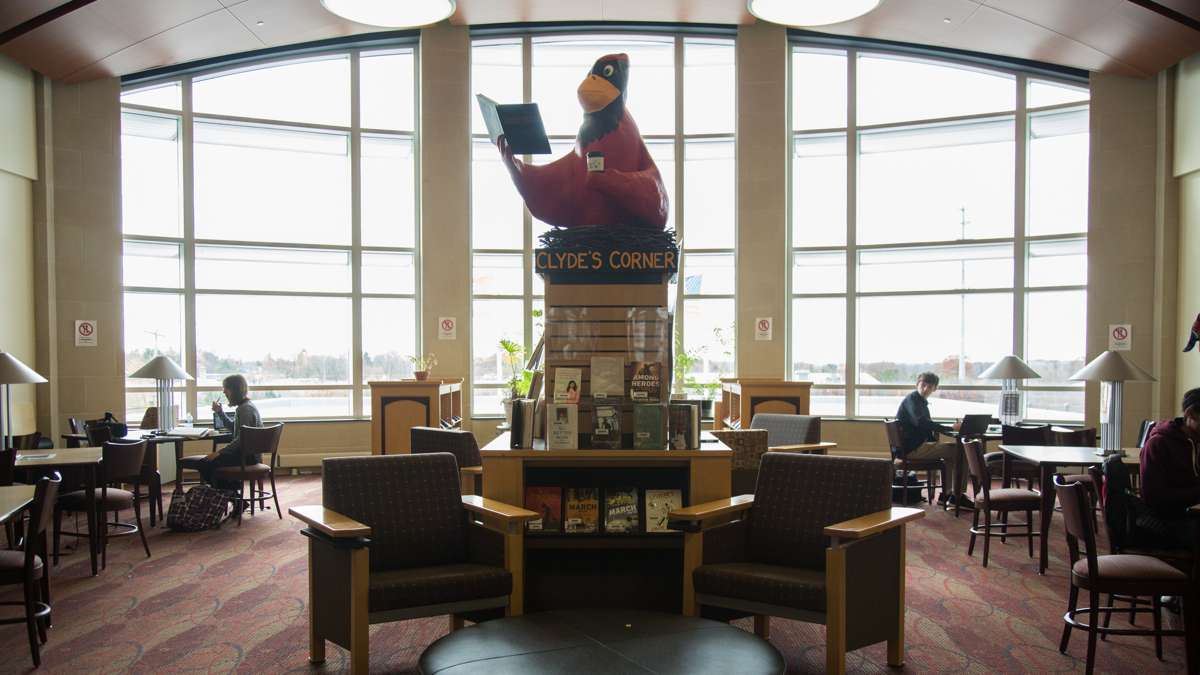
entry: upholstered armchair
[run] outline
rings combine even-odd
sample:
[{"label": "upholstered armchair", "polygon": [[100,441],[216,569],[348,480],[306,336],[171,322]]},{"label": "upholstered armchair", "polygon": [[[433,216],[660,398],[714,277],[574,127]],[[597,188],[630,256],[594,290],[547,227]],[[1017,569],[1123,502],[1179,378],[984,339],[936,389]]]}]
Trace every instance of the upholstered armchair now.
[{"label": "upholstered armchair", "polygon": [[905,557],[905,523],[925,516],[921,509],[891,507],[891,462],[886,460],[770,452],[762,457],[756,493],[675,510],[669,515],[673,528],[684,530],[684,613],[725,619],[754,615],[756,633],[766,638],[771,615],[826,625],[828,673],[844,673],[846,652],[886,640],[890,666],[903,664]]},{"label": "upholstered armchair", "polygon": [[476,620],[523,613],[523,523],[538,516],[534,512],[472,495],[460,495],[459,471],[454,456],[448,453],[330,458],[323,461],[323,505],[292,507],[288,512],[308,526],[301,531],[309,540],[310,662],[324,661],[326,639],[350,650],[352,673],[368,672],[368,628],[371,624],[449,614],[451,631],[460,627],[464,618]]},{"label": "upholstered armchair", "polygon": [[[817,416],[774,413],[759,413],[754,415],[750,425],[751,429],[762,429],[768,431],[768,446],[775,451],[791,451],[810,452],[811,450],[807,447],[821,442],[821,418]],[[814,454],[823,454],[823,450],[817,450]]]},{"label": "upholstered armchair", "polygon": [[739,429],[735,430],[725,429],[711,432],[717,439],[732,450],[731,467],[731,489],[733,494],[750,494],[754,492],[762,456],[768,452],[768,432],[760,429]]},{"label": "upholstered armchair", "polygon": [[410,446],[412,455],[437,452],[448,452],[454,455],[459,467],[461,483],[461,493],[465,495],[482,493],[482,462],[476,438],[472,432],[458,429],[447,429],[417,426],[410,429]]}]

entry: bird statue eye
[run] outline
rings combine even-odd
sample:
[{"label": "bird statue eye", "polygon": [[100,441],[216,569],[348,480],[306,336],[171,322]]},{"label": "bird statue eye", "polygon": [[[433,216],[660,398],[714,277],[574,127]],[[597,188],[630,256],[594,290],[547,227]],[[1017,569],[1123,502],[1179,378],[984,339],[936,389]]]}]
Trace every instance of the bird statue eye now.
[{"label": "bird statue eye", "polygon": [[603,73],[605,77],[610,77],[614,74],[615,70],[612,65],[605,65],[603,69]]}]

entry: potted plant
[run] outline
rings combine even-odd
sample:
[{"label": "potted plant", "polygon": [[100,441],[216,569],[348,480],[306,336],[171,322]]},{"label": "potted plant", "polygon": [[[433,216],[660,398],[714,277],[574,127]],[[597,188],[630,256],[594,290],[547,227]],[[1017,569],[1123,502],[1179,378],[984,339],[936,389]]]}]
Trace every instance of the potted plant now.
[{"label": "potted plant", "polygon": [[704,348],[692,350],[684,349],[681,336],[676,335],[673,371],[673,389],[672,398],[678,400],[699,399],[701,406],[701,418],[711,418],[713,392],[711,384],[698,382],[694,374],[694,367],[702,361]]},{"label": "potted plant", "polygon": [[432,353],[428,353],[423,355],[411,355],[407,358],[413,363],[414,369],[414,377],[421,382],[427,379],[430,371],[437,363],[436,355]]},{"label": "potted plant", "polygon": [[500,348],[503,353],[503,359],[509,375],[506,385],[508,389],[508,397],[503,402],[505,413],[505,424],[511,424],[512,401],[525,395],[530,384],[532,373],[523,369],[523,362],[524,348],[516,342],[506,338],[502,338],[499,343]]}]

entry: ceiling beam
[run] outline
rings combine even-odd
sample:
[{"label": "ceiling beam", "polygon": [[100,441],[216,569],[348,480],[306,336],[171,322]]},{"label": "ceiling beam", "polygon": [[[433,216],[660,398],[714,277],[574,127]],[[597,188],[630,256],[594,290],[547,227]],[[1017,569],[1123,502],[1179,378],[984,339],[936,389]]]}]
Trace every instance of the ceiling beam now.
[{"label": "ceiling beam", "polygon": [[1200,32],[1200,20],[1177,11],[1152,0],[1128,0],[1128,1],[1188,27],[1196,31]]},{"label": "ceiling beam", "polygon": [[46,24],[94,2],[96,0],[71,0],[52,9],[34,17],[0,34],[0,46],[5,44]]}]

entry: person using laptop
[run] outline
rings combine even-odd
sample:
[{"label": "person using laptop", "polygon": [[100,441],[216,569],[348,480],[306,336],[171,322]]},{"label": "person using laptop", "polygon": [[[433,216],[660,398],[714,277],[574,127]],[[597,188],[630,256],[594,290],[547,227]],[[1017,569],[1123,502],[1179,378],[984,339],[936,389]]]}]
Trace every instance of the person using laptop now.
[{"label": "person using laptop", "polygon": [[1200,531],[1195,517],[1188,517],[1187,509],[1200,502],[1200,388],[1194,388],[1184,393],[1182,404],[1182,417],[1162,421],[1155,424],[1142,451],[1140,467],[1142,499],[1164,525],[1160,545],[1167,548],[1192,548],[1196,546]]},{"label": "person using laptop", "polygon": [[[922,372],[918,377],[915,390],[905,397],[896,413],[896,420],[899,425],[902,443],[901,451],[909,460],[930,459],[942,459],[942,491],[938,499],[939,504],[953,504],[955,493],[962,498],[961,506],[971,508],[974,504],[965,496],[966,472],[956,476],[954,470],[955,462],[959,449],[956,441],[940,442],[937,434],[959,430],[960,425],[958,421],[951,428],[937,423],[931,419],[927,399],[938,389],[940,378],[933,372]],[[947,493],[947,486],[954,484],[957,489],[952,493]]]},{"label": "person using laptop", "polygon": [[[236,374],[225,377],[222,383],[223,393],[229,404],[235,408],[232,416],[224,410],[219,401],[213,401],[214,427],[230,430],[233,434],[230,442],[219,449],[205,456],[204,460],[196,467],[205,482],[219,489],[238,491],[242,487],[235,481],[214,481],[213,472],[220,467],[241,466],[242,445],[241,430],[247,426],[262,426],[260,413],[248,397],[248,383],[244,376]],[[260,457],[247,458],[247,463],[259,463]]]}]

